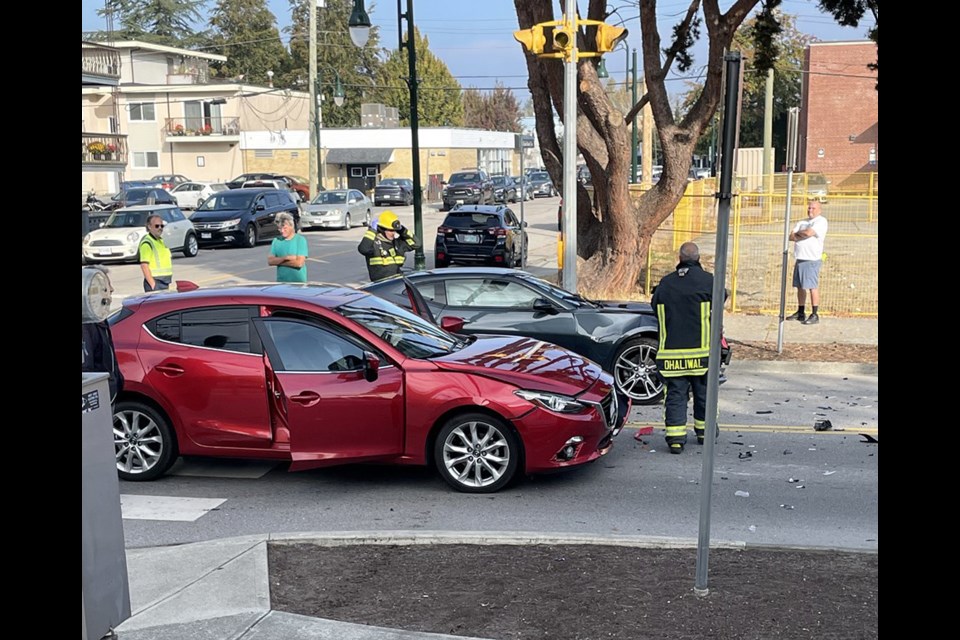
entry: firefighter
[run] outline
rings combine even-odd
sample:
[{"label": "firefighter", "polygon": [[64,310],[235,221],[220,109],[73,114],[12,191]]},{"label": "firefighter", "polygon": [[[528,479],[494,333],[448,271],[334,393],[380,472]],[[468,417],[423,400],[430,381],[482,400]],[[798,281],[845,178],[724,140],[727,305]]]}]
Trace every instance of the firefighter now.
[{"label": "firefighter", "polygon": [[699,248],[694,242],[686,242],[679,249],[679,263],[675,271],[665,276],[654,291],[651,302],[659,320],[659,347],[656,359],[660,374],[666,382],[665,415],[666,441],[672,454],[681,454],[687,439],[687,408],[689,393],[693,395],[694,428],[699,444],[703,444],[705,427],[707,383],[713,275],[705,272],[700,264]]},{"label": "firefighter", "polygon": [[405,253],[421,248],[421,244],[410,231],[403,227],[397,215],[388,209],[381,214],[376,226],[376,232],[372,229],[367,230],[358,246],[358,252],[366,257],[368,272],[371,281],[381,280],[399,273],[405,259]]}]

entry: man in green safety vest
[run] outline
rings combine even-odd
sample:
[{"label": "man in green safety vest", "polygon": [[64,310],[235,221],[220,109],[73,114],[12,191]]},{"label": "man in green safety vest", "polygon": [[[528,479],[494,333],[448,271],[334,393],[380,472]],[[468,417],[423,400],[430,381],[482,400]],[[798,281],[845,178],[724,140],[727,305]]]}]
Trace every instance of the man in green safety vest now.
[{"label": "man in green safety vest", "polygon": [[146,223],[147,233],[141,241],[139,248],[139,257],[141,269],[144,277],[143,284],[145,292],[168,289],[172,279],[172,258],[171,253],[164,243],[162,237],[165,223],[161,215],[153,214],[148,216]]}]

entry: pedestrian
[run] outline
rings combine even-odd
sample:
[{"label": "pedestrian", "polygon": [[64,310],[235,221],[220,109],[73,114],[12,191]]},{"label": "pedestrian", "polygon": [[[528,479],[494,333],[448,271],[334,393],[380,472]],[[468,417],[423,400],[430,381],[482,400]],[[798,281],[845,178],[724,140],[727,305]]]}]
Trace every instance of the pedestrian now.
[{"label": "pedestrian", "polygon": [[281,232],[281,237],[274,238],[271,245],[270,254],[267,259],[268,265],[277,267],[276,278],[278,282],[307,282],[307,276],[306,262],[308,255],[308,245],[305,237],[297,232],[293,216],[285,211],[276,215],[276,220]]},{"label": "pedestrian", "polygon": [[145,292],[168,289],[172,279],[172,258],[171,253],[164,243],[162,236],[165,225],[163,218],[157,214],[151,214],[147,216],[146,225],[147,233],[141,241],[139,247],[139,261],[144,278],[143,285]]},{"label": "pedestrian", "polygon": [[369,279],[374,282],[398,274],[405,260],[405,253],[421,248],[420,242],[410,231],[403,227],[396,214],[388,210],[381,214],[376,224],[376,230],[372,229],[367,230],[358,246],[358,252],[366,257]]},{"label": "pedestrian", "polygon": [[[110,327],[106,320],[97,321],[87,320],[85,315],[82,324],[82,372],[108,372],[108,382],[111,403],[115,403],[118,394],[123,388],[123,378],[116,357]],[[107,269],[101,266],[92,266],[85,269],[95,269],[102,272],[106,280],[106,287],[103,297],[98,303],[105,308],[110,308],[113,289]]]},{"label": "pedestrian", "polygon": [[[795,266],[793,276],[793,285],[797,290],[798,308],[796,312],[785,319],[796,320],[808,325],[818,324],[819,320],[819,275],[822,264],[824,241],[828,228],[827,220],[822,216],[821,203],[817,200],[812,200],[808,203],[807,219],[797,223],[789,237],[794,242]],[[808,290],[813,311],[808,317],[805,312],[805,304]]]},{"label": "pedestrian", "polygon": [[701,267],[698,245],[687,241],[680,247],[678,264],[675,271],[663,277],[653,293],[651,303],[658,317],[660,342],[656,358],[659,373],[666,383],[665,414],[666,440],[670,453],[681,454],[687,441],[687,406],[691,391],[693,398],[694,427],[699,445],[704,442],[708,365],[712,295],[714,278]]}]

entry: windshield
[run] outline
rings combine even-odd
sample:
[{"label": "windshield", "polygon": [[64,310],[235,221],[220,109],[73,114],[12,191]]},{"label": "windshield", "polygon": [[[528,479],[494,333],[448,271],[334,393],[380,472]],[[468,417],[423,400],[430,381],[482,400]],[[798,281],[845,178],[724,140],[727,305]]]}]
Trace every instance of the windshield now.
[{"label": "windshield", "polygon": [[374,333],[409,358],[426,358],[449,354],[456,350],[461,344],[454,336],[431,324],[410,312],[376,296],[370,295],[336,308],[337,312]]},{"label": "windshield", "polygon": [[404,181],[397,179],[386,179],[379,182],[380,186],[404,186]]},{"label": "windshield", "polygon": [[124,193],[123,198],[126,202],[137,201],[144,201],[153,193],[153,189],[147,188],[139,188],[135,189],[129,189]]},{"label": "windshield", "polygon": [[249,209],[254,197],[258,194],[244,193],[236,193],[232,191],[225,191],[213,195],[209,198],[200,206],[198,210],[203,211],[217,211],[226,210]]},{"label": "windshield", "polygon": [[450,184],[466,183],[477,182],[480,180],[478,173],[456,173],[451,176],[449,183]]},{"label": "windshield", "polygon": [[459,229],[466,229],[492,227],[497,227],[501,226],[499,217],[495,214],[488,214],[477,212],[458,212],[449,214],[443,224],[446,226]]},{"label": "windshield", "polygon": [[493,176],[492,181],[494,185],[501,186],[505,185],[507,181],[505,177],[494,177]]},{"label": "windshield", "polygon": [[575,306],[596,306],[593,302],[574,293],[559,288],[548,282],[527,273],[518,273],[517,275],[525,282],[566,302]]},{"label": "windshield", "polygon": [[144,227],[148,216],[154,214],[154,211],[147,210],[139,211],[119,211],[112,214],[104,224],[104,228],[113,228]]},{"label": "windshield", "polygon": [[549,182],[550,178],[548,173],[542,172],[544,173],[534,173],[529,176],[528,180],[531,182]]},{"label": "windshield", "polygon": [[326,191],[320,193],[312,200],[312,204],[341,204],[346,203],[346,192],[342,191]]}]

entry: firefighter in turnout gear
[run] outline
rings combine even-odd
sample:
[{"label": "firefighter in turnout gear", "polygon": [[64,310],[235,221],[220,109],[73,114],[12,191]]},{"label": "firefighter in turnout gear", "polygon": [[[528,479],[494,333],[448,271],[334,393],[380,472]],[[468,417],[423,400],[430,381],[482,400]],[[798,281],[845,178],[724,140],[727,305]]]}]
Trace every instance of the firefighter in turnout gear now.
[{"label": "firefighter in turnout gear", "polygon": [[704,271],[699,261],[699,248],[695,243],[686,242],[679,249],[679,263],[675,271],[665,276],[656,288],[650,302],[659,319],[659,347],[656,359],[659,372],[666,382],[665,415],[666,441],[671,453],[678,454],[682,452],[687,438],[687,406],[690,393],[693,397],[694,428],[700,445],[704,442],[707,384],[713,275]]},{"label": "firefighter in turnout gear", "polygon": [[358,247],[358,252],[366,257],[368,272],[371,281],[377,281],[398,274],[405,260],[405,253],[421,248],[420,241],[414,235],[401,224],[396,214],[389,210],[383,212],[380,216],[375,229],[367,229]]}]

